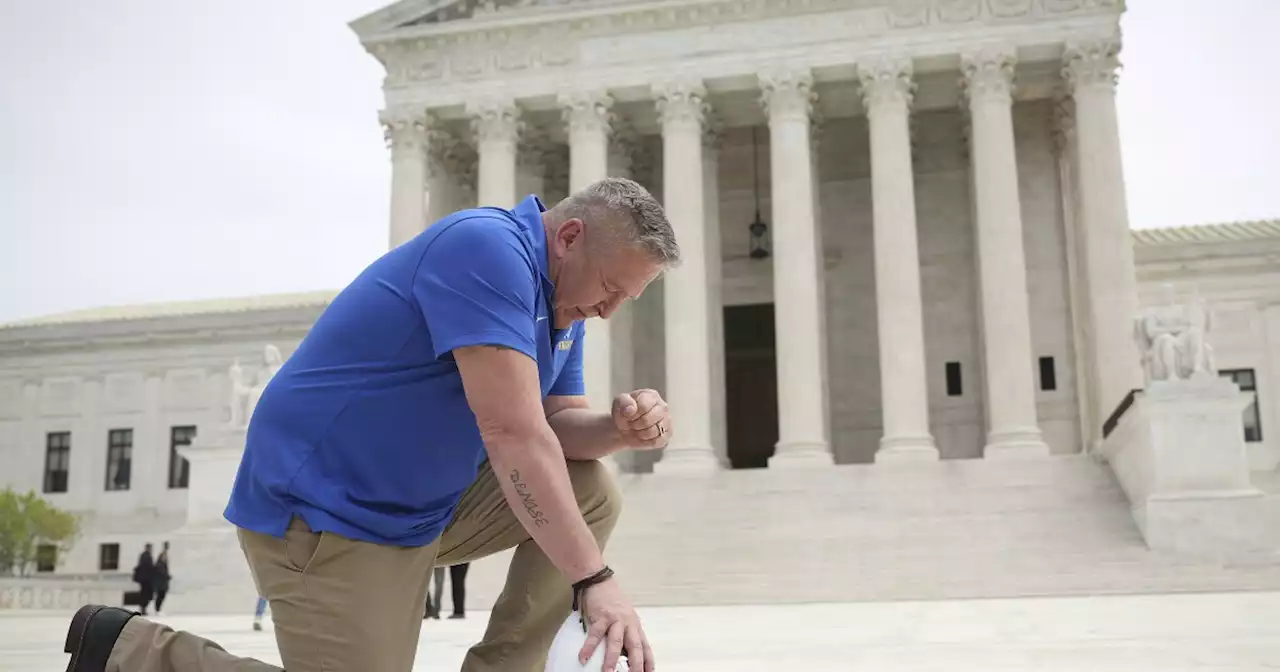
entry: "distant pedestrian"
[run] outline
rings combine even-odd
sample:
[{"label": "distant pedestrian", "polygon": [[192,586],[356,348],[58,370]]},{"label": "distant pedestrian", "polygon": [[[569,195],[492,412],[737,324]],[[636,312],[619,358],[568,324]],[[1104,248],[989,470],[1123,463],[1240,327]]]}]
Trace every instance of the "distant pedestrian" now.
[{"label": "distant pedestrian", "polygon": [[267,600],[263,597],[259,596],[255,610],[253,624],[253,631],[262,631],[262,620],[268,606]]},{"label": "distant pedestrian", "polygon": [[171,577],[169,567],[169,542],[165,541],[163,545],[163,550],[155,560],[153,579],[153,588],[155,595],[155,610],[157,614],[161,612],[162,606],[169,589]]},{"label": "distant pedestrian", "polygon": [[461,619],[465,618],[465,581],[468,568],[470,563],[460,563],[449,568],[451,586],[453,609],[450,619]]},{"label": "distant pedestrian", "polygon": [[433,578],[434,590],[429,585],[428,589],[424,616],[424,620],[429,619],[434,619],[439,620],[442,603],[443,586],[447,568],[444,566],[437,566],[433,568]]},{"label": "distant pedestrian", "polygon": [[155,565],[152,554],[152,544],[146,543],[133,570],[132,580],[140,585],[138,605],[140,614],[147,615],[147,608],[153,597],[154,593]]},{"label": "distant pedestrian", "polygon": [[[462,563],[448,567],[450,577],[453,609],[450,619],[460,619],[465,618],[465,579],[470,563]],[[443,589],[446,567],[442,566],[437,566],[432,569],[434,590],[428,589],[427,597],[423,619],[434,619],[439,620],[442,606]]]}]

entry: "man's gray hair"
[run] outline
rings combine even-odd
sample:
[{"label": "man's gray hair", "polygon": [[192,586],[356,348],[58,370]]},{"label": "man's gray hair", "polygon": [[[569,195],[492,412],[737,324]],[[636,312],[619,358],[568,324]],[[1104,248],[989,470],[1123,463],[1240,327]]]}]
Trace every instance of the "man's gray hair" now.
[{"label": "man's gray hair", "polygon": [[629,244],[643,249],[656,261],[669,268],[680,263],[680,253],[673,229],[661,205],[648,190],[633,180],[619,177],[608,177],[588,185],[560,202],[553,209],[565,220],[575,217],[582,220],[590,227],[596,227],[605,222],[615,242]]}]

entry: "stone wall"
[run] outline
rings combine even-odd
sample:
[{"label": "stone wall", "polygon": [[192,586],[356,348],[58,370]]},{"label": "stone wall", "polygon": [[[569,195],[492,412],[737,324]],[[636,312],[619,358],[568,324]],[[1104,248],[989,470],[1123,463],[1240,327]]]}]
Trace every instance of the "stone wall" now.
[{"label": "stone wall", "polygon": [[108,577],[94,576],[60,576],[56,577],[0,577],[0,611],[73,610],[85,604],[102,604],[112,606],[122,606],[124,592],[137,589],[136,585],[123,576]]},{"label": "stone wall", "polygon": [[[99,546],[106,543],[119,543],[120,571],[130,571],[145,542],[154,543],[157,554],[166,534],[182,525],[186,518],[187,489],[169,487],[171,427],[187,425],[202,427],[225,420],[225,406],[229,398],[227,368],[237,357],[250,377],[261,364],[264,344],[273,342],[287,358],[299,342],[304,331],[284,329],[281,323],[269,334],[190,334],[176,343],[149,341],[129,344],[40,349],[16,356],[5,356],[0,367],[0,461],[12,467],[0,471],[0,488],[11,486],[19,491],[34,490],[55,505],[82,516],[82,536],[60,562],[58,573],[90,573],[99,571]],[[71,432],[70,461],[67,493],[43,493],[47,433]],[[105,490],[110,429],[133,429],[129,489],[114,491]],[[95,326],[83,327],[87,342]],[[179,324],[190,319],[170,318]]]}]

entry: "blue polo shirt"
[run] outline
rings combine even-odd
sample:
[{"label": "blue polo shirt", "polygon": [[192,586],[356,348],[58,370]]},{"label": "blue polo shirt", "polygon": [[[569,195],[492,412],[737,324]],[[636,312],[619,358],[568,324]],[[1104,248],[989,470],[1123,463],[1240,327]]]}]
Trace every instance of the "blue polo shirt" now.
[{"label": "blue polo shirt", "polygon": [[583,395],[583,325],[580,320],[563,330],[554,330],[542,203],[532,195],[512,209],[480,208],[456,212],[377,260],[336,297],[267,386],[251,418],[245,450],[224,517],[235,525],[269,535],[282,536],[295,513],[316,531],[331,531],[352,539],[401,546],[421,546],[432,542],[446,526],[463,491],[475,480],[486,453],[451,350],[469,345],[501,345],[520,351],[537,362],[542,395]]}]

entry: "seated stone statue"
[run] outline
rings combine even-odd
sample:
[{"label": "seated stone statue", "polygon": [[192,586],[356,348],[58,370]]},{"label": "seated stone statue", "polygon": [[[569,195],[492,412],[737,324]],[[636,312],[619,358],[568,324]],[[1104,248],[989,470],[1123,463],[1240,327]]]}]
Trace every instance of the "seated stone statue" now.
[{"label": "seated stone statue", "polygon": [[1135,321],[1135,337],[1139,345],[1146,382],[1193,379],[1217,376],[1212,348],[1205,337],[1211,328],[1211,314],[1203,300],[1197,296],[1186,304],[1178,304],[1174,287],[1166,283],[1162,288],[1163,303],[1147,308]]},{"label": "seated stone statue", "polygon": [[228,425],[235,428],[246,428],[260,398],[267,385],[283,364],[282,355],[276,346],[269,344],[264,347],[263,366],[258,369],[255,382],[251,385],[246,380],[243,369],[237,359],[229,369],[230,390],[231,394],[229,406],[230,413]]}]

